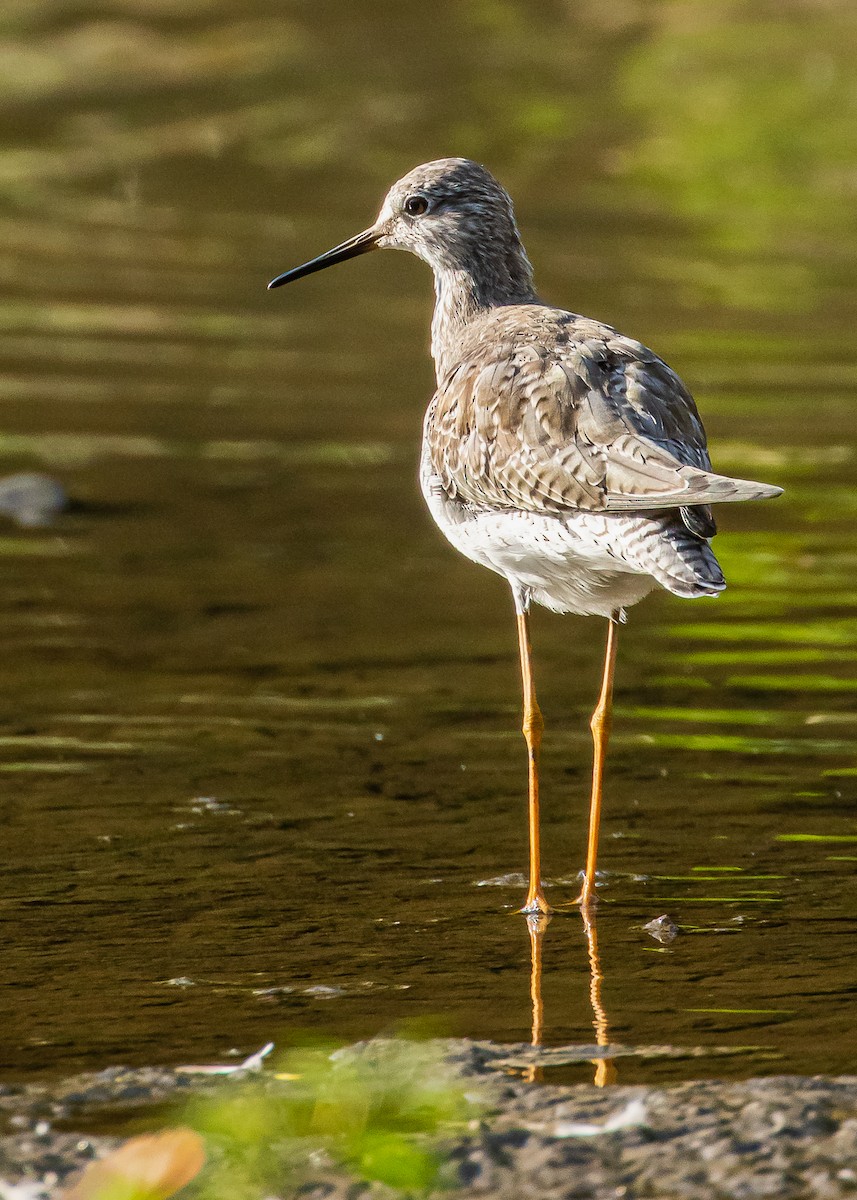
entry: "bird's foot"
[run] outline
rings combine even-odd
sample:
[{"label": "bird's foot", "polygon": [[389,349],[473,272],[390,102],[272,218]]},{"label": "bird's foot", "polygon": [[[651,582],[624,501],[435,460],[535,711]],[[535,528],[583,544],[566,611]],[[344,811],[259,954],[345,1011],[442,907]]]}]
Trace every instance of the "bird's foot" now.
[{"label": "bird's foot", "polygon": [[553,911],[551,907],[548,903],[540,887],[529,892],[522,908],[518,911],[527,916],[538,915],[547,916]]},{"label": "bird's foot", "polygon": [[579,906],[582,912],[586,913],[593,912],[597,904],[598,898],[595,890],[596,886],[595,878],[591,880],[584,874],[581,891],[574,903]]}]

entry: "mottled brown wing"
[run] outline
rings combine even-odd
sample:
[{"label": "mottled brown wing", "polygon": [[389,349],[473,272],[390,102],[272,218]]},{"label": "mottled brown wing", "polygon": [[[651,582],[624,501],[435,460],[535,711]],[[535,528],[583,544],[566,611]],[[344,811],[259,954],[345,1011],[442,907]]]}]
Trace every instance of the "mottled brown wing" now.
[{"label": "mottled brown wing", "polygon": [[[447,493],[478,505],[556,513],[570,510],[641,511],[776,494],[776,490],[711,474],[703,429],[694,402],[676,375],[647,348],[586,321],[586,325],[604,331],[603,336],[576,337],[571,318],[560,327],[567,339],[556,336],[523,344],[500,340],[494,351],[487,350],[487,339],[469,353],[437,390],[428,421],[433,465]],[[700,530],[708,524],[701,513],[696,522]]]}]

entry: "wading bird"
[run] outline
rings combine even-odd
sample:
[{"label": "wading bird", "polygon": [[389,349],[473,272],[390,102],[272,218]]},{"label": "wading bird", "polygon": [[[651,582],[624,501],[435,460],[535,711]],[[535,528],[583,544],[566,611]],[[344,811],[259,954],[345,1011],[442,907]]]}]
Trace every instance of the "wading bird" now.
[{"label": "wading bird", "polygon": [[658,585],[678,596],[695,597],[720,593],[726,583],[708,541],[716,531],[710,504],[776,497],[782,489],[712,473],[704,430],[693,399],[677,375],[649,349],[599,322],[549,305],[538,298],[509,195],[483,166],[466,159],[444,159],[419,166],[392,186],[372,227],[316,258],[273,279],[271,289],[380,247],[407,250],[427,262],[434,272],[436,297],[431,345],[438,385],[425,416],[420,474],[422,490],[433,518],[450,542],[466,556],[507,578],[514,597],[523,685],[524,731],[528,752],[530,861],[529,888],[522,912],[549,912],[540,877],[538,760],[543,727],[534,684],[527,612],[533,601],[559,613],[603,616],[609,620],[601,691],[591,721],[594,749],[587,858],[579,902],[586,908],[593,899],[605,756],[609,737],[618,624],[626,611]]}]

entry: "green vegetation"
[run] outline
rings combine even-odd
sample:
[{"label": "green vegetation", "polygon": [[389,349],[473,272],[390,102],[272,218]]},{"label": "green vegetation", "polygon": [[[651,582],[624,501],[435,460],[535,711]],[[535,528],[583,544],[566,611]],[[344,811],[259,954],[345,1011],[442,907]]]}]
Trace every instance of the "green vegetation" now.
[{"label": "green vegetation", "polygon": [[436,1145],[437,1136],[476,1115],[480,1106],[465,1092],[459,1075],[441,1060],[436,1044],[395,1037],[346,1048],[320,1042],[293,1049],[265,1074],[246,1073],[203,1095],[196,1094],[179,1117],[179,1124],[156,1133],[131,1138],[105,1159],[91,1163],[64,1200],[165,1200],[190,1183],[196,1200],[261,1200],[265,1197],[290,1195],[307,1178],[346,1172],[355,1178],[413,1196],[441,1183],[442,1157]]},{"label": "green vegetation", "polygon": [[299,1180],[311,1168],[316,1172],[343,1167],[358,1177],[410,1193],[419,1192],[438,1182],[442,1159],[434,1143],[439,1133],[474,1116],[478,1109],[452,1070],[441,1062],[433,1045],[402,1039],[372,1042],[359,1049],[340,1050],[327,1043],[292,1049],[279,1061],[273,1077],[255,1077],[244,1083],[231,1083],[210,1097],[193,1101],[183,1120],[202,1135],[209,1152],[209,1164],[200,1179],[200,1194],[208,1200],[250,1200],[282,1191],[284,1180]]}]

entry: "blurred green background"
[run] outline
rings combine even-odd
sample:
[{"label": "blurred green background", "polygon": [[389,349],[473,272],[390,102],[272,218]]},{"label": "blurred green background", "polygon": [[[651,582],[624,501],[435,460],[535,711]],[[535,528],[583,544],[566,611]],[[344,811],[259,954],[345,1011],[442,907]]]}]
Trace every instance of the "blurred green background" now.
[{"label": "blurred green background", "polygon": [[[404,255],[377,255],[271,295],[266,280],[368,225],[390,183],[423,159],[461,154],[483,160],[511,191],[542,295],[648,342],[680,372],[699,399],[717,469],[784,485],[781,501],[726,509],[716,546],[731,587],[717,603],[648,599],[622,632],[602,864],[607,879],[598,923],[612,1036],[624,1042],[767,1048],[715,1066],[670,1064],[661,1073],[835,1069],[847,1052],[854,866],[855,399],[857,395],[857,10],[851,0],[358,3],[200,0],[7,0],[0,15],[0,469],[48,471],[75,502],[48,530],[0,530],[0,798],[5,839],[2,1058],[7,1074],[122,1061],[178,1061],[252,1050],[278,1028],[325,1026],[343,1037],[373,1032],[387,1021],[441,1013],[453,1032],[512,1040],[529,1037],[528,941],[521,925],[498,915],[519,901],[525,854],[525,786],[513,622],[503,583],[455,556],[432,528],[415,483],[420,420],[434,379],[427,349],[432,290],[424,267]],[[536,616],[537,675],[546,718],[545,855],[554,898],[571,899],[582,854],[589,733],[603,634],[596,622]],[[577,922],[555,920],[545,942],[545,1034],[553,1042],[591,1039],[586,950]],[[666,910],[684,931],[671,947],[657,947],[640,927]]]}]

